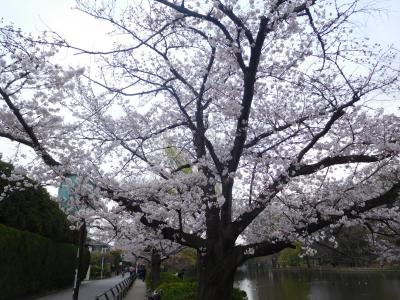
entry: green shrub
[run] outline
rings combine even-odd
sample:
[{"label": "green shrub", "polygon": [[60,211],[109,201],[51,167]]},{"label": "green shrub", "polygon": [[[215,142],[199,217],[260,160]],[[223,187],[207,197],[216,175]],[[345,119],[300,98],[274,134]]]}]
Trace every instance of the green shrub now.
[{"label": "green shrub", "polygon": [[247,299],[247,295],[245,291],[241,290],[238,288],[234,288],[233,291],[232,300],[243,300]]},{"label": "green shrub", "polygon": [[90,261],[91,269],[90,274],[90,278],[93,279],[99,279],[101,278],[101,274],[102,264],[103,266],[103,275],[102,279],[107,278],[112,276],[112,272],[115,271],[116,268],[114,264],[115,260],[115,251],[104,253],[101,252],[96,250],[96,251],[91,252]]},{"label": "green shrub", "polygon": [[182,279],[178,277],[172,273],[168,272],[161,272],[160,277],[160,284],[178,283],[183,282],[183,279]]},{"label": "green shrub", "polygon": [[181,281],[183,282],[173,282],[160,284],[158,289],[162,289],[162,299],[165,300],[193,300],[197,298],[197,283],[193,282]]},{"label": "green shrub", "polygon": [[103,274],[101,274],[101,266],[99,265],[91,265],[90,272],[90,279],[99,279],[103,278],[103,279],[111,277],[111,275],[112,275],[110,271],[107,267],[107,265],[104,265],[103,268]]},{"label": "green shrub", "polygon": [[[183,282],[183,280],[172,273],[170,272],[161,272],[160,275],[160,280],[159,285],[155,287],[156,289],[162,284],[166,284],[179,282]],[[147,288],[152,286],[151,277],[151,272],[147,272],[145,280]]]},{"label": "green shrub", "polygon": [[[56,241],[69,243],[73,242],[77,243],[77,233],[69,229],[70,224],[65,213],[59,207],[57,203],[51,199],[47,191],[40,186],[35,188],[34,186],[22,189],[18,189],[11,192],[9,191],[4,199],[0,201],[0,223],[17,229],[36,233]],[[4,174],[9,177],[14,167],[0,160],[0,175]],[[0,194],[2,194],[6,186],[15,186],[17,182],[12,182],[0,177]],[[37,185],[37,183],[27,177],[23,180],[33,185]]]},{"label": "green shrub", "polygon": [[[77,247],[72,244],[58,243],[50,240],[39,235],[14,229],[0,224],[0,281],[2,300],[14,299],[48,290],[65,287],[73,284]],[[82,277],[86,274],[89,262],[89,253],[86,249],[84,253],[84,259]]]},{"label": "green shrub", "polygon": [[[197,300],[197,290],[198,286],[197,282],[191,280],[181,279],[173,274],[166,272],[162,272],[159,287],[158,285],[157,290],[162,290],[162,300]],[[242,300],[246,299],[246,293],[238,288],[234,288],[233,293],[233,300]]]},{"label": "green shrub", "polygon": [[96,279],[101,277],[101,266],[97,265],[91,265],[90,270],[90,279]]},{"label": "green shrub", "polygon": [[298,243],[295,244],[296,248],[294,249],[290,248],[286,248],[279,253],[278,258],[278,264],[282,267],[297,267],[305,265],[303,259],[299,256],[302,250],[301,245]]}]

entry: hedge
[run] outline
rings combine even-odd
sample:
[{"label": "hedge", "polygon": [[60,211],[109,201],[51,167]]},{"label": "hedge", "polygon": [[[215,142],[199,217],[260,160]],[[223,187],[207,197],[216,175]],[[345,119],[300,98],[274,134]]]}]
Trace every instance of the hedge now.
[{"label": "hedge", "polygon": [[[77,245],[55,242],[36,234],[11,228],[0,224],[0,284],[1,288],[0,295],[1,300],[17,299],[24,296],[31,295],[51,290],[72,286],[74,278],[74,271],[76,263],[76,259]],[[86,274],[88,268],[90,256],[89,251],[84,251],[83,276]]]},{"label": "hedge", "polygon": [[[188,279],[182,279],[170,273],[166,272],[162,272],[159,287],[158,285],[157,290],[162,290],[162,300],[193,300],[197,299],[197,291],[198,285],[196,281]],[[233,290],[232,300],[242,300],[247,299],[245,292],[235,287]]]}]

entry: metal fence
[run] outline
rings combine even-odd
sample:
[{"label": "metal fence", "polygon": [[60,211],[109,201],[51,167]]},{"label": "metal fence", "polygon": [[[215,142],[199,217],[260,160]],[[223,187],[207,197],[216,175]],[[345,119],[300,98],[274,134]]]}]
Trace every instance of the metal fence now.
[{"label": "metal fence", "polygon": [[136,278],[136,274],[128,277],[113,287],[102,294],[95,297],[94,299],[97,300],[119,300],[123,299],[132,285]]}]

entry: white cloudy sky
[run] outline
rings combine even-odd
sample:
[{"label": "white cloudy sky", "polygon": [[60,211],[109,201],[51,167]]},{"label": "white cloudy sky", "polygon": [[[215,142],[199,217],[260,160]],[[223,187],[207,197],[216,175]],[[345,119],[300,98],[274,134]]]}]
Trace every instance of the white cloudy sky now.
[{"label": "white cloudy sky", "polygon": [[12,22],[16,27],[20,27],[22,30],[31,32],[52,29],[68,39],[79,42],[86,43],[89,37],[93,42],[100,36],[98,28],[98,23],[91,18],[73,9],[75,0],[2,0],[0,3],[0,9],[2,17],[6,23]]},{"label": "white cloudy sky", "polygon": [[[97,22],[74,9],[74,0],[1,0],[0,5],[1,17],[7,22],[12,22],[19,27],[27,31],[35,31],[49,27],[76,41],[80,41],[86,44],[89,40],[94,44],[100,41],[102,35]],[[374,3],[374,6],[382,8],[382,11],[371,16],[360,18],[358,24],[361,31],[375,41],[387,44],[395,44],[400,46],[400,0],[360,0],[366,3]],[[348,0],[341,0],[344,2]]]}]

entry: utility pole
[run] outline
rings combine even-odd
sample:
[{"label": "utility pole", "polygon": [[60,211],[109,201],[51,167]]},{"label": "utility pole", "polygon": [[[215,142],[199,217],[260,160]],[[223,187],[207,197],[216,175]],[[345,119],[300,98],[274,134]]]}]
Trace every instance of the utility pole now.
[{"label": "utility pole", "polygon": [[101,251],[101,256],[102,254],[101,259],[102,257],[101,262],[101,280],[103,279],[103,275],[104,259],[104,248],[102,248]]},{"label": "utility pole", "polygon": [[78,300],[79,293],[79,289],[81,281],[80,279],[82,270],[83,258],[84,245],[86,237],[86,224],[84,219],[81,220],[81,225],[79,229],[79,246],[77,252],[76,266],[75,273],[73,292],[72,300]]}]

